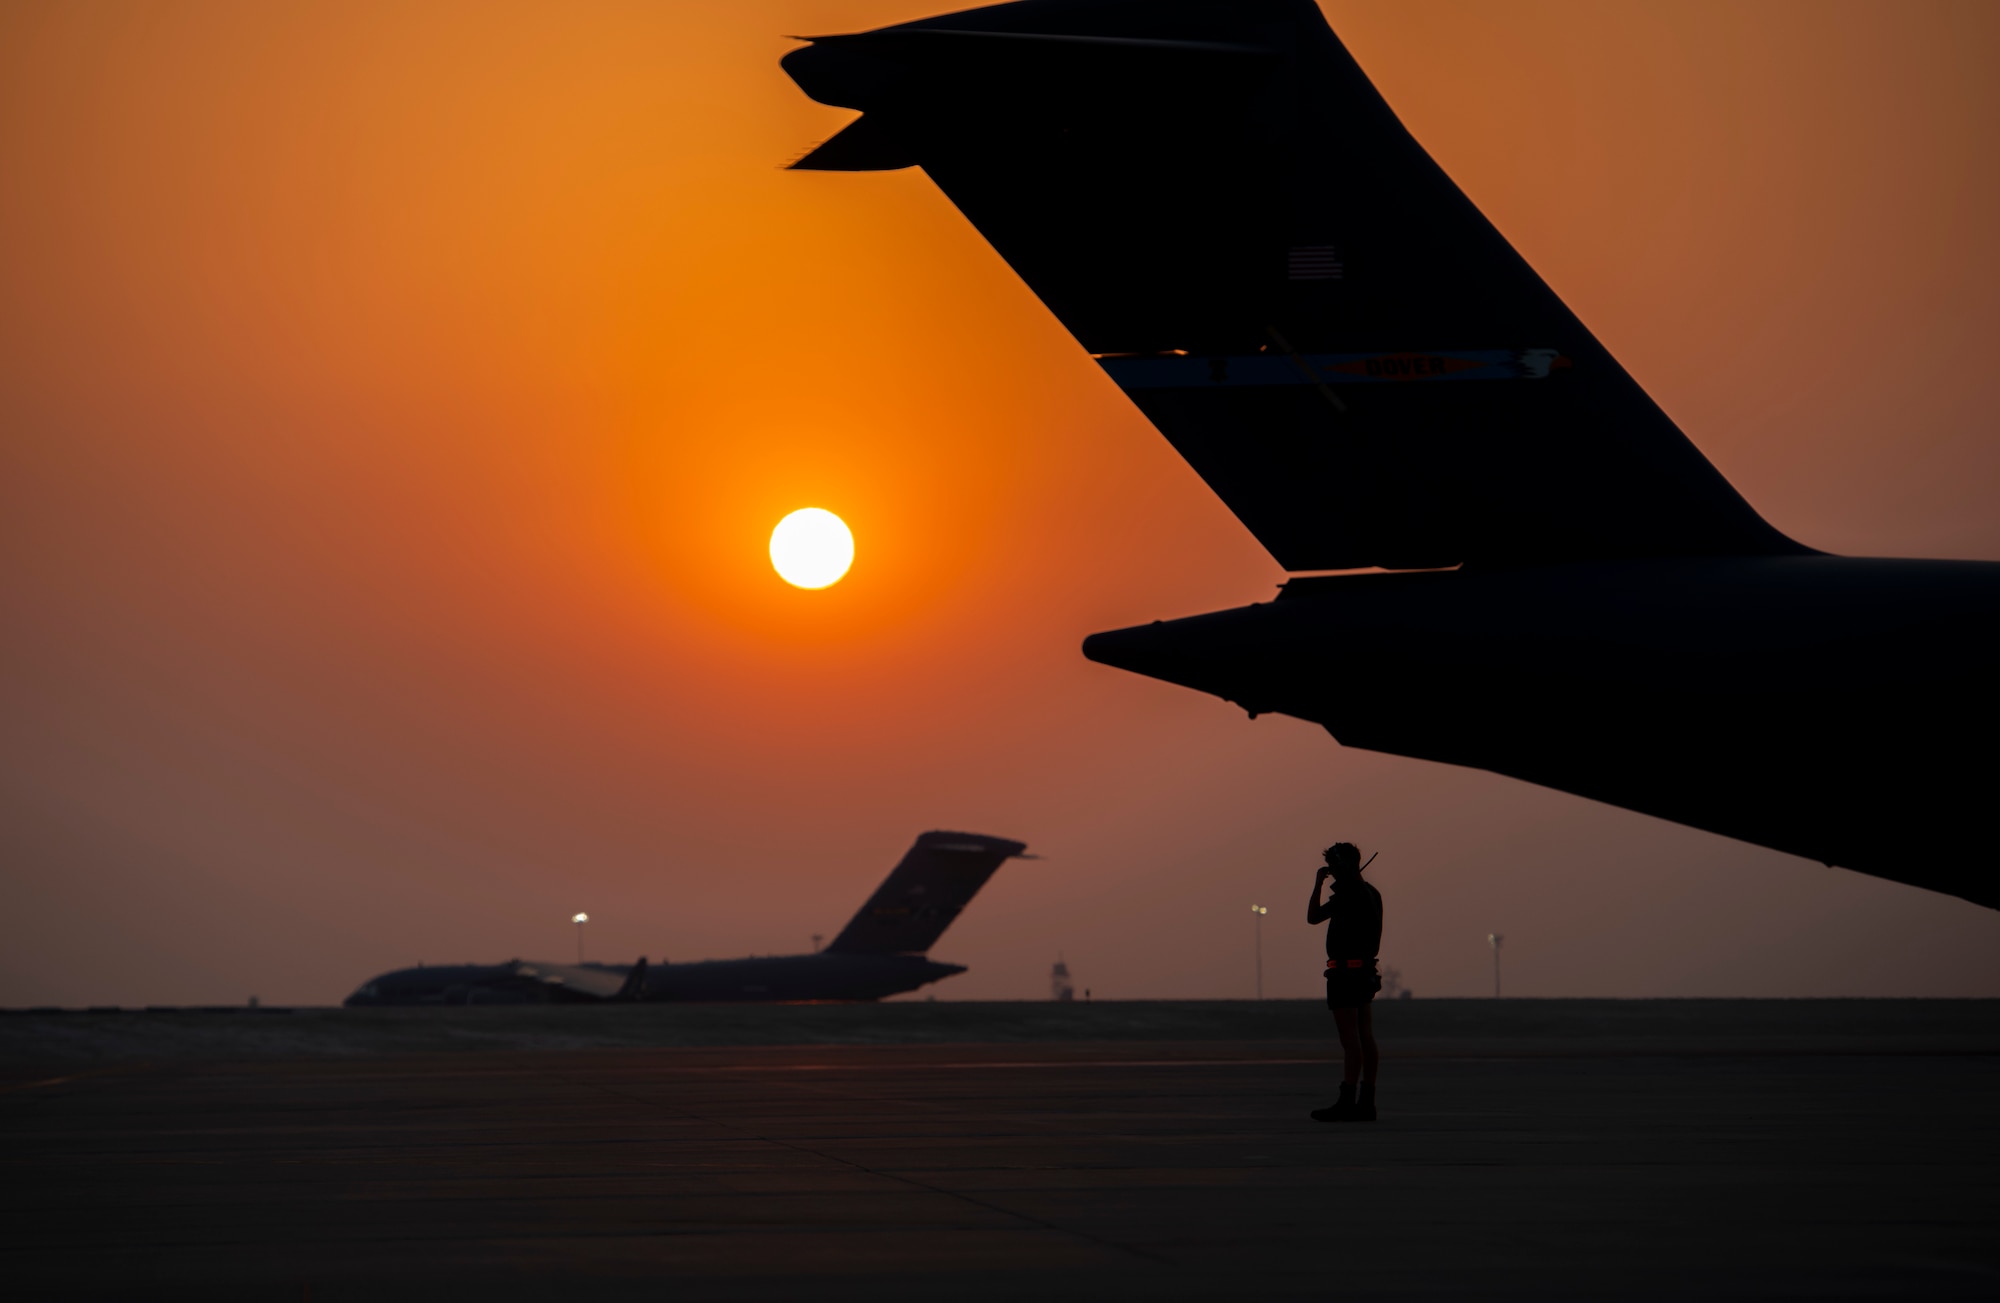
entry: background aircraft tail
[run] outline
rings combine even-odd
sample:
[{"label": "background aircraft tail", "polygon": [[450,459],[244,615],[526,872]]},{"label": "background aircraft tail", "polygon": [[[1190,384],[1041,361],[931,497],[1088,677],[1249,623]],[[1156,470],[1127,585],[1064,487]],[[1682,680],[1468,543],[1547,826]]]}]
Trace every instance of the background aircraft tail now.
[{"label": "background aircraft tail", "polygon": [[852,35],[817,38],[783,63],[809,96],[865,115],[793,165],[810,171],[922,167],[1287,570],[1398,568],[1642,556],[1807,552],[1764,522],[1693,446],[1405,130],[1309,0],[1025,0]]},{"label": "background aircraft tail", "polygon": [[864,906],[825,950],[830,953],[863,954],[921,954],[926,952],[1005,859],[1023,854],[1025,843],[973,834],[935,831],[923,833]]}]

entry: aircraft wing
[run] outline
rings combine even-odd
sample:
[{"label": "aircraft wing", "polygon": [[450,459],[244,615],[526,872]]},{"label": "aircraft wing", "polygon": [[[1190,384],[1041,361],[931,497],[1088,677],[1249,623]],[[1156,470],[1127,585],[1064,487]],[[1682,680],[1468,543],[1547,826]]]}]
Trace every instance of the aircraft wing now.
[{"label": "aircraft wing", "polygon": [[548,987],[557,988],[584,999],[613,1000],[624,994],[628,983],[628,970],[621,967],[589,965],[585,966],[566,965],[516,960],[512,964],[513,976],[534,981]]},{"label": "aircraft wing", "polygon": [[1028,0],[814,41],[784,58],[784,67],[813,99],[863,110],[863,117],[793,165],[809,171],[922,167],[1286,570],[1422,567],[1624,557],[1806,554],[1758,516],[1409,135],[1309,0]]}]

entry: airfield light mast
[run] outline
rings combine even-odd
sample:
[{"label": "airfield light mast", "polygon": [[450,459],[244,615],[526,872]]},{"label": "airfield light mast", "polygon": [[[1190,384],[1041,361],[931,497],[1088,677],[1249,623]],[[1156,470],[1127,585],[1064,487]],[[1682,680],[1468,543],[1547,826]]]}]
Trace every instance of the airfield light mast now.
[{"label": "airfield light mast", "polygon": [[1261,920],[1268,912],[1268,908],[1254,903],[1251,907],[1253,919],[1255,962],[1255,990],[1257,1000],[1262,1000],[1261,933]]},{"label": "airfield light mast", "polygon": [[584,961],[584,941],[583,928],[589,917],[586,913],[579,912],[575,914],[573,920],[577,930],[577,961],[580,966]]}]

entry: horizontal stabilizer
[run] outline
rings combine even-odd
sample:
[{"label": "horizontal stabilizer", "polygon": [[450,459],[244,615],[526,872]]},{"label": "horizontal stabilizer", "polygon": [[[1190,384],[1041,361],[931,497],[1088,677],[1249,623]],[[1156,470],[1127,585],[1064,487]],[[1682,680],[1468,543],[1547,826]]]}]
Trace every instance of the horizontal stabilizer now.
[{"label": "horizontal stabilizer", "polygon": [[796,166],[842,170],[920,165],[1283,566],[1290,570],[1400,568],[1618,557],[1806,552],[1761,520],[1401,126],[1310,0],[1026,0],[858,34],[821,38],[785,57],[784,67],[813,98],[864,114]]},{"label": "horizontal stabilizer", "polygon": [[883,121],[878,118],[863,116],[789,166],[794,170],[835,171],[869,171],[894,170],[913,166],[916,161]]}]

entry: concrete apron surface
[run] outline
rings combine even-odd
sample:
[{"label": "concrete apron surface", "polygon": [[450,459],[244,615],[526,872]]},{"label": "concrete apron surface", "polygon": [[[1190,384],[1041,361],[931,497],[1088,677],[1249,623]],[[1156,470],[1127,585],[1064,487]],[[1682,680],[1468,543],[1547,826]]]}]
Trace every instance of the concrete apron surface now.
[{"label": "concrete apron surface", "polygon": [[[1161,1008],[1090,1015],[1113,1036],[985,1039],[371,1054],[357,1050],[163,1054],[11,1053],[0,1101],[0,1266],[13,1297],[402,1298],[604,1298],[1435,1297],[1991,1297],[2000,1292],[2000,1037],[1988,1002],[1522,1002],[1516,1010],[1436,1011],[1421,1035],[1386,1036],[1381,1121],[1330,1127],[1305,1118],[1337,1080],[1328,1039],[1274,1034],[1327,1026],[1281,1009],[1266,1023],[1205,1007],[1181,1011],[1179,1040],[1115,1035],[1172,1020]],[[1186,1035],[1186,1027],[1248,1024],[1265,1039]]]}]

